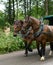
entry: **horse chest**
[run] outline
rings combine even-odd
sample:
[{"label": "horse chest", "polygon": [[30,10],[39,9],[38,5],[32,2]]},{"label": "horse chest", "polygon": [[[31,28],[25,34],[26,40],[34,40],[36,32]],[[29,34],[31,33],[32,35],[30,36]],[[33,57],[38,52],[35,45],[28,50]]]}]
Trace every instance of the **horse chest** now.
[{"label": "horse chest", "polygon": [[39,37],[35,38],[36,41],[41,42],[43,38],[41,34]]},{"label": "horse chest", "polygon": [[53,26],[48,26],[48,28],[49,28],[52,33],[53,31]]},{"label": "horse chest", "polygon": [[51,37],[47,37],[47,42],[53,42],[53,36],[49,36]]}]

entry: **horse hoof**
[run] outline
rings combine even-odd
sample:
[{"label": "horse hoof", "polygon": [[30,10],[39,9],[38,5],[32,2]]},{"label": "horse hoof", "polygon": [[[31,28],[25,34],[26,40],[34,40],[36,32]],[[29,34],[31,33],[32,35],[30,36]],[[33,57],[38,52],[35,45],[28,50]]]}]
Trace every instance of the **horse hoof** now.
[{"label": "horse hoof", "polygon": [[26,57],[28,57],[28,54],[23,55]]},{"label": "horse hoof", "polygon": [[27,57],[29,55],[25,53],[25,57]]},{"label": "horse hoof", "polygon": [[52,51],[50,51],[49,54],[50,57],[52,55]]},{"label": "horse hoof", "polygon": [[43,61],[45,60],[45,57],[43,55],[40,60]]},{"label": "horse hoof", "polygon": [[29,53],[30,52],[34,51],[32,49],[28,49]]},{"label": "horse hoof", "polygon": [[29,54],[26,54],[26,58],[28,55]]}]

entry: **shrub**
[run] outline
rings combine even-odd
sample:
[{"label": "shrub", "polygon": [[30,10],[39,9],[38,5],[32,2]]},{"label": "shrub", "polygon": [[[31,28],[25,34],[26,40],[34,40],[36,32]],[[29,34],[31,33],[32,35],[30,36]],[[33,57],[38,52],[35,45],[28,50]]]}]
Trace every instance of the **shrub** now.
[{"label": "shrub", "polygon": [[[17,37],[15,37],[13,36],[13,32],[9,32],[11,33],[7,36],[6,35],[3,31],[0,31],[0,52],[2,53],[6,53],[15,51],[19,50],[24,49],[24,43],[21,37],[20,36],[19,34]],[[33,41],[31,47],[34,48],[36,47],[36,44],[35,43],[37,42]]]},{"label": "shrub", "polygon": [[13,38],[13,33],[12,32],[8,35],[10,36],[6,36],[4,32],[0,32],[0,51],[4,51],[2,52],[6,51],[4,52],[10,52],[15,51],[21,49],[25,48],[24,47],[23,41],[20,36],[14,37]]}]

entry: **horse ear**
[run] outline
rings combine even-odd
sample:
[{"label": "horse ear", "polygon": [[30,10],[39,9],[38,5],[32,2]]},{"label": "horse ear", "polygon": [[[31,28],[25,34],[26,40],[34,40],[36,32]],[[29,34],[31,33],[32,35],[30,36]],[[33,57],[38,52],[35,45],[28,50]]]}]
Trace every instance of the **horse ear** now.
[{"label": "horse ear", "polygon": [[16,20],[15,19],[13,24],[15,24]]},{"label": "horse ear", "polygon": [[28,22],[29,22],[30,15],[29,17],[28,14],[25,18],[25,21]]},{"label": "horse ear", "polygon": [[23,22],[24,21],[20,20],[21,24],[23,24]]}]

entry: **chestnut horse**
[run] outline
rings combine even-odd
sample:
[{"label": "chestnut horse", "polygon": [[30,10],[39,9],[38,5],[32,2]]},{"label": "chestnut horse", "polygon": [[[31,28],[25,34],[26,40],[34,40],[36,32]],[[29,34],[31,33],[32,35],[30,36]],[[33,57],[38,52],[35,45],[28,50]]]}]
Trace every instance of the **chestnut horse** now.
[{"label": "chestnut horse", "polygon": [[23,37],[22,37],[25,44],[25,51],[26,57],[28,55],[28,51],[32,52],[32,49],[30,48],[31,42],[30,36],[31,38],[30,34],[31,36],[32,31],[31,30],[29,35],[25,34],[27,33],[23,34],[21,31],[23,24],[24,21],[20,20],[15,20],[14,23],[14,31],[13,35],[16,36],[18,35],[16,34],[20,31]]},{"label": "chestnut horse", "polygon": [[14,31],[13,35],[16,36],[17,36],[17,32],[18,34],[21,29],[23,25],[23,21],[21,20],[15,20],[13,25],[14,27]]},{"label": "chestnut horse", "polygon": [[[26,17],[25,21],[22,27],[22,32],[25,32],[28,26],[29,28],[32,27],[33,33],[33,39],[36,40],[37,48],[38,52],[41,57],[40,60],[45,60],[45,50],[46,42],[53,42],[53,26],[45,25],[39,20],[33,17],[29,16],[30,17]],[[39,45],[41,44],[41,49],[39,49]],[[30,33],[29,31],[28,35]]]}]

